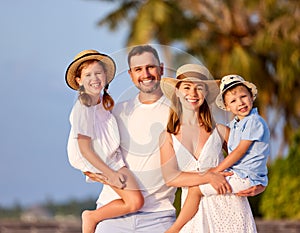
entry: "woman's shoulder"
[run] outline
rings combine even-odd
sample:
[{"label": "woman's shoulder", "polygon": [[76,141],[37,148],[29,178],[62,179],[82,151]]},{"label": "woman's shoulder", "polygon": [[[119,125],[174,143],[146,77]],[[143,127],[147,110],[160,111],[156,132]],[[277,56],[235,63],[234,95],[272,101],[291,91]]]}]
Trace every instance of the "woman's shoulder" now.
[{"label": "woman's shoulder", "polygon": [[172,140],[172,134],[168,132],[166,131],[168,130],[163,130],[160,135],[159,137],[160,145],[162,145],[162,143],[171,142]]}]

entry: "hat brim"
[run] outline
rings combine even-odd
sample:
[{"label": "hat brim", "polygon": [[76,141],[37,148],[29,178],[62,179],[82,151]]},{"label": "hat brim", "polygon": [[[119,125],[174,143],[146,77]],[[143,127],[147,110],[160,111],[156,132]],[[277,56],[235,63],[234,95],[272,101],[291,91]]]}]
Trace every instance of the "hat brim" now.
[{"label": "hat brim", "polygon": [[240,84],[242,84],[246,86],[251,90],[253,98],[253,102],[256,99],[258,91],[257,92],[257,88],[254,84],[247,81],[241,81],[234,83],[235,84],[229,86],[217,95],[216,99],[215,101],[217,106],[221,109],[227,111],[226,107],[224,103],[223,96],[224,92],[228,90],[228,89]]},{"label": "hat brim", "polygon": [[176,87],[179,82],[188,82],[201,83],[205,83],[208,89],[208,93],[206,97],[207,104],[211,104],[219,93],[219,84],[220,80],[201,80],[197,78],[190,77],[183,79],[178,79],[167,77],[165,77],[161,79],[160,83],[161,89],[164,94],[168,99],[172,100],[173,96],[174,96]]},{"label": "hat brim", "polygon": [[67,84],[71,89],[78,90],[79,86],[75,79],[76,77],[76,72],[79,66],[84,62],[90,60],[98,60],[104,63],[105,65],[107,80],[107,84],[109,84],[113,79],[115,75],[116,70],[116,66],[114,61],[112,58],[105,54],[97,53],[88,53],[74,60],[68,67],[65,75],[65,79]]}]

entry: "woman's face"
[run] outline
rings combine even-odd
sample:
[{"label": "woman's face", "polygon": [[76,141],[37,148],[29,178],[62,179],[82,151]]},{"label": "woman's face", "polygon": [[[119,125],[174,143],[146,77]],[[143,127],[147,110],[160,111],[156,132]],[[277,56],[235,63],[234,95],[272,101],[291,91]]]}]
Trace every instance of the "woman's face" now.
[{"label": "woman's face", "polygon": [[206,86],[204,83],[198,82],[197,83],[191,82],[182,81],[176,89],[176,95],[179,99],[181,103],[183,108],[191,109],[192,110],[196,110],[200,108],[200,107],[203,103],[207,94],[207,91]]},{"label": "woman's face", "polygon": [[87,65],[82,69],[80,77],[77,77],[76,80],[77,81],[79,85],[83,85],[87,94],[92,95],[90,96],[95,97],[99,98],[99,96],[103,88],[105,87],[106,83],[106,73],[103,67],[99,62],[95,61]]}]

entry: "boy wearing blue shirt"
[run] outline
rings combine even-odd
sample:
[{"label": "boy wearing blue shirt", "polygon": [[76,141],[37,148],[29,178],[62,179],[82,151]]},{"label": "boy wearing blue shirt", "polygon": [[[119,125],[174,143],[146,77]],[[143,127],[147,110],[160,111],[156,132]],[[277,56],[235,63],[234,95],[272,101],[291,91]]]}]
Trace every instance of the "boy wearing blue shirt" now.
[{"label": "boy wearing blue shirt", "polygon": [[229,155],[214,169],[217,171],[222,171],[226,169],[231,170],[239,177],[250,181],[250,186],[261,184],[266,187],[268,183],[267,170],[267,160],[270,153],[269,143],[270,139],[270,133],[267,125],[265,121],[258,113],[257,108],[253,108],[253,102],[256,98],[257,94],[257,89],[254,84],[246,81],[241,77],[237,75],[228,75],[222,78],[220,88],[220,94],[217,96],[216,103],[218,107],[224,110],[230,111],[235,115],[234,119],[230,122],[230,132],[228,142],[228,151]]}]

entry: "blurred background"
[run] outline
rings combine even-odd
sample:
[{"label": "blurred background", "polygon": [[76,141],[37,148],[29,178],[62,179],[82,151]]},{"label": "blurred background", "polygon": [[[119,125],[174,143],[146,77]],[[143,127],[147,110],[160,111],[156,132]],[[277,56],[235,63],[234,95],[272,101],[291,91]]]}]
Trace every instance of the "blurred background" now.
[{"label": "blurred background", "polygon": [[95,202],[102,185],[86,183],[83,175],[68,164],[66,146],[69,130],[69,114],[77,94],[67,87],[64,80],[64,74],[67,67],[77,53],[85,49],[94,49],[111,55],[118,65],[117,76],[109,89],[116,102],[133,95],[135,91],[127,75],[126,53],[128,47],[138,44],[150,43],[157,47],[170,75],[181,64],[189,62],[203,63],[210,70],[213,77],[218,79],[227,74],[236,73],[257,85],[259,94],[255,103],[260,113],[267,121],[271,131],[271,156],[269,162],[269,185],[264,193],[249,199],[255,216],[264,219],[300,219],[300,203],[299,199],[300,181],[300,90],[300,2],[296,0],[248,0],[184,0],[113,1],[95,0],[25,0],[1,1],[0,15],[1,41],[0,61],[2,88],[0,95],[1,116],[0,127],[2,133],[0,143],[1,152],[0,175],[0,218],[18,218],[35,215],[48,217],[73,215],[78,218],[82,209],[95,207]]}]

